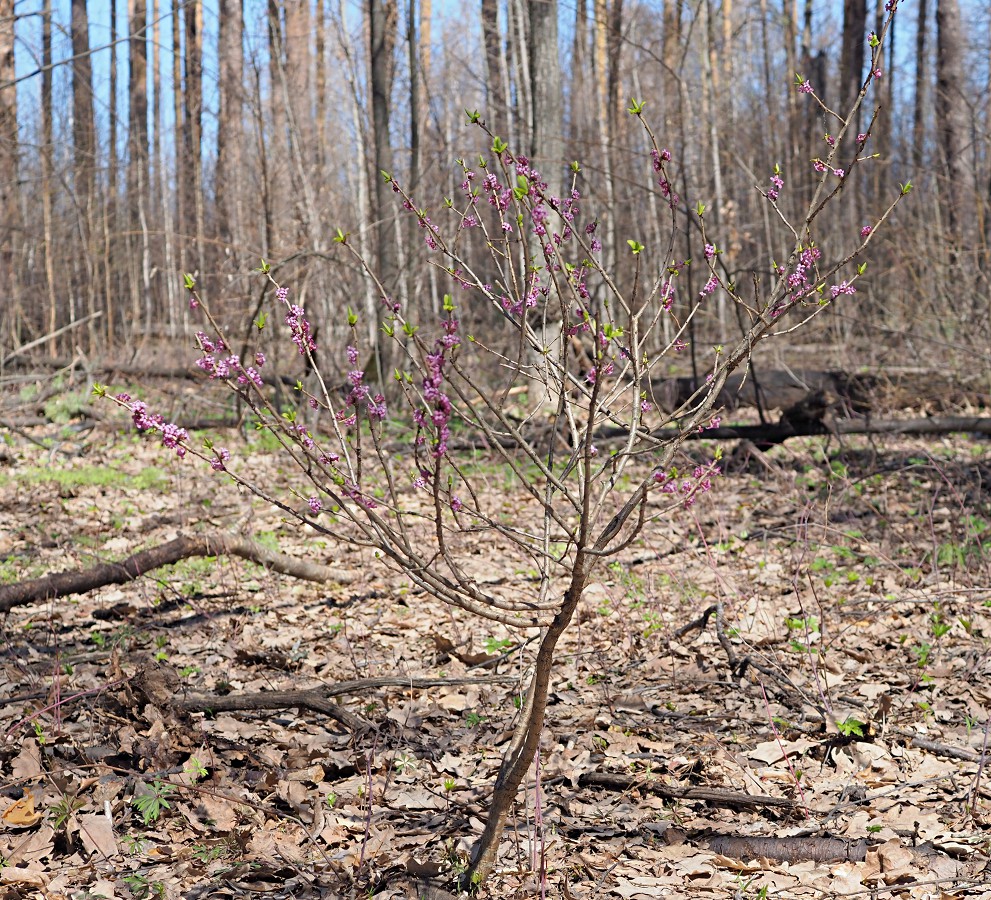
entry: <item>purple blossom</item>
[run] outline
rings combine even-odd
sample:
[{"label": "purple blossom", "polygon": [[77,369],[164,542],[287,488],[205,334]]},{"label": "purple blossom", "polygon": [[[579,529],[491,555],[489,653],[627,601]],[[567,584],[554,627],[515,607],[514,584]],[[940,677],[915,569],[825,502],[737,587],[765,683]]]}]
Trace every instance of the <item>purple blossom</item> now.
[{"label": "purple blossom", "polygon": [[312,514],[316,515],[322,510],[322,504],[318,496],[312,496],[307,500],[307,504]]},{"label": "purple blossom", "polygon": [[457,495],[451,495],[450,506],[453,512],[460,512],[463,508],[463,503]]},{"label": "purple blossom", "polygon": [[714,245],[706,243],[704,247],[704,255],[707,260],[712,260],[716,254],[716,249]]},{"label": "purple blossom", "polygon": [[211,462],[212,468],[217,471],[222,471],[226,470],[226,464],[230,459],[230,453],[226,448],[220,447],[214,448],[215,457]]},{"label": "purple blossom", "polygon": [[870,225],[866,225],[860,229],[860,237],[863,241],[871,234],[873,229]]},{"label": "purple blossom", "polygon": [[844,281],[839,284],[831,286],[830,291],[831,297],[835,299],[840,295],[852,295],[856,293],[856,287],[848,281]]},{"label": "purple blossom", "polygon": [[805,78],[798,86],[798,91],[802,93],[811,94],[815,92],[809,80]]},{"label": "purple blossom", "polygon": [[701,297],[705,297],[713,293],[718,285],[718,280],[715,276],[711,276],[701,290],[699,296]]}]

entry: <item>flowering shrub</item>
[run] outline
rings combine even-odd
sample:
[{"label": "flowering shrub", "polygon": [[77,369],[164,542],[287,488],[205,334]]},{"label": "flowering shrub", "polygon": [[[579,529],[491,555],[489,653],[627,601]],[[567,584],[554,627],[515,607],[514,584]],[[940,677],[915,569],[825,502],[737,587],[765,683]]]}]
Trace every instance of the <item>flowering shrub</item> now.
[{"label": "flowering shrub", "polygon": [[[450,287],[437,321],[418,323],[385,290],[343,230],[335,240],[376,286],[382,301],[382,328],[399,361],[389,389],[363,370],[358,315],[347,309],[341,363],[347,374],[341,390],[329,389],[315,361],[316,341],[306,312],[262,265],[292,342],[316,373],[315,387],[296,386],[314,416],[306,426],[292,412],[275,408],[263,385],[264,352],[240,360],[187,275],[192,307],[202,312],[207,330],[196,333],[199,368],[237,393],[295,462],[300,478],[292,496],[276,496],[235,465],[227,447],[192,447],[188,434],[122,393],[113,398],[130,411],[139,430],[154,432],[176,454],[196,456],[319,533],[372,548],[419,587],[457,607],[514,628],[541,628],[529,690],[494,790],[486,829],[473,854],[469,876],[482,877],[492,868],[507,811],[536,752],[555,650],[597,565],[629,545],[650,520],[678,513],[710,490],[721,469],[719,456],[681,468],[684,442],[721,422],[713,405],[729,374],[747,362],[756,344],[777,332],[787,332],[854,292],[864,265],[848,271],[899,198],[829,260],[814,240],[815,219],[860,163],[871,131],[857,135],[856,157],[839,162],[848,120],[838,117],[839,134],[828,138],[826,158],[811,161],[821,177],[803,222],[788,223],[778,206],[787,175],[775,165],[763,194],[790,234],[782,264],[771,263],[771,284],[747,298],[721,265],[721,251],[707,233],[704,203],[693,210],[700,236],[698,262],[673,255],[674,243],[651,249],[632,236],[626,242],[633,287],[623,291],[603,264],[597,217],[587,207],[577,163],[563,197],[550,195],[540,172],[470,112],[469,119],[485,132],[490,151],[473,165],[461,160],[460,196],[446,202],[448,220],[439,224],[395,178],[387,176],[399,202],[420,228],[424,251],[446,272]],[[686,348],[692,318],[718,295],[737,305],[750,325],[734,346],[714,348],[704,384],[679,407],[664,415],[652,394],[651,379],[670,355]],[[537,589],[502,593],[475,580],[463,566],[468,536],[482,533],[502,558],[527,558],[539,574]],[[676,211],[685,214],[671,171],[676,162],[643,120],[644,102],[633,101],[629,112],[643,123],[647,152],[642,175],[667,203],[674,235]],[[522,500],[510,516],[473,471],[466,448],[486,447],[515,479]],[[458,310],[486,304],[513,338],[513,352],[499,351],[482,336],[465,333]],[[478,232],[491,252],[483,273],[458,249],[465,233]],[[699,292],[679,291],[683,274],[692,265],[703,268],[705,283]],[[493,358],[502,381],[482,384],[479,362]],[[799,75],[796,89],[827,110],[810,83]],[[857,102],[863,101],[881,57],[877,39],[871,72]],[[659,353],[654,350],[660,333],[671,334]],[[549,419],[551,430],[531,427]],[[649,472],[635,464],[647,456]]]}]

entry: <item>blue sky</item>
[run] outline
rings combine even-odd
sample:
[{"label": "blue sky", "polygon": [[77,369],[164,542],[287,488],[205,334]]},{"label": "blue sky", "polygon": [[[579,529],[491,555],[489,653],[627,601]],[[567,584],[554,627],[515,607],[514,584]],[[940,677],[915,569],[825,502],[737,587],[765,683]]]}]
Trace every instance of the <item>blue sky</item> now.
[{"label": "blue sky", "polygon": [[[19,0],[14,8],[20,19],[17,24],[15,54],[18,76],[35,71],[40,64],[41,25],[40,18],[41,0]],[[216,81],[217,0],[204,0],[204,123],[206,144],[211,145],[217,102]],[[901,66],[906,70],[913,66],[917,4],[914,0],[903,0],[898,23],[897,48]],[[100,133],[105,137],[109,113],[107,91],[112,50],[104,49],[93,53],[94,77],[96,85],[96,111]],[[987,6],[979,0],[963,0],[965,15],[969,21],[969,32],[985,39],[977,42],[983,50],[975,49],[975,63],[986,71],[988,24]],[[246,53],[256,50],[263,55],[266,42],[264,24],[265,0],[246,0]],[[65,59],[71,55],[68,0],[54,0],[53,55],[56,61]],[[109,44],[111,36],[109,0],[90,0],[90,47],[97,48]],[[32,111],[38,109],[41,77],[33,77],[18,84],[18,100],[25,131],[21,137],[26,141],[31,141]],[[168,97],[171,90],[171,8],[169,4],[162,16],[160,31],[163,87]],[[56,108],[62,110],[64,121],[55,123],[56,129],[67,124],[68,110],[69,67],[57,67],[54,77]],[[119,85],[118,104],[121,116],[126,118],[128,69],[126,42],[116,46]],[[816,5],[817,21],[831,23],[819,35],[835,34],[842,7],[839,0],[820,0]],[[435,0],[433,35],[443,34],[440,20],[449,15],[464,16],[464,7],[447,0]],[[567,30],[574,17],[574,3],[570,0],[561,0],[562,42],[567,42]],[[344,0],[349,27],[356,30],[360,22],[360,0]],[[127,0],[117,0],[118,37],[127,35]],[[169,104],[165,105],[165,125],[170,125]],[[660,5],[660,0],[647,0],[648,5]],[[400,0],[401,16],[406,2]],[[742,4],[737,0],[735,7],[741,10]],[[126,138],[121,128],[121,141]]]}]

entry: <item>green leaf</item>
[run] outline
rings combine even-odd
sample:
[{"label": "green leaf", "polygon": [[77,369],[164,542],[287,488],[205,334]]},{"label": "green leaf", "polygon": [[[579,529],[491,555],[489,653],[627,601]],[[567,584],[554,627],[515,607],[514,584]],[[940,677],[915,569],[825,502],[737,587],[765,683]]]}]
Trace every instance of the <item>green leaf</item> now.
[{"label": "green leaf", "polygon": [[498,136],[493,137],[492,152],[497,155],[499,155],[506,151],[508,144]]},{"label": "green leaf", "polygon": [[258,270],[261,274],[268,274],[271,270],[271,265],[262,257],[260,266]]},{"label": "green leaf", "polygon": [[184,273],[183,277],[185,289],[191,291],[195,288],[195,280],[192,275],[188,273]]},{"label": "green leaf", "polygon": [[105,397],[107,392],[106,387],[98,383],[94,383],[92,390],[92,394],[97,397]]},{"label": "green leaf", "polygon": [[335,236],[334,241],[341,244],[346,244],[349,233],[343,231],[337,227]]},{"label": "green leaf", "polygon": [[254,323],[256,327],[259,331],[263,330],[267,323],[267,314],[262,311]]},{"label": "green leaf", "polygon": [[576,160],[570,164],[570,169],[572,173],[577,174],[581,172],[581,169],[578,161]]},{"label": "green leaf", "polygon": [[353,327],[357,324],[358,320],[358,316],[357,315],[350,306],[347,306],[346,311],[347,319],[347,323],[349,327]]},{"label": "green leaf", "polygon": [[631,98],[630,103],[631,105],[627,108],[627,112],[631,115],[640,116],[645,108],[646,102],[644,101]]},{"label": "green leaf", "polygon": [[913,186],[911,182],[910,180],[903,184],[899,184],[901,195],[906,195],[911,192]]},{"label": "green leaf", "polygon": [[857,272],[858,276],[862,275],[866,272],[867,266],[867,262],[862,262],[864,263],[859,264],[857,268]]},{"label": "green leaf", "polygon": [[472,110],[464,109],[465,113],[468,119],[468,124],[479,124],[481,120],[481,114],[476,110]]},{"label": "green leaf", "polygon": [[408,321],[403,323],[403,331],[406,335],[411,337],[415,334],[418,328]]},{"label": "green leaf", "polygon": [[863,729],[867,726],[862,722],[852,717],[847,719],[843,722],[838,724],[838,729],[842,735],[847,736],[863,737],[865,733]]},{"label": "green leaf", "polygon": [[627,243],[631,250],[634,255],[638,255],[644,249],[644,245],[632,239],[628,239]]},{"label": "green leaf", "polygon": [[705,204],[699,201],[696,206],[696,212],[699,217],[701,217],[704,215],[706,208]]},{"label": "green leaf", "polygon": [[446,312],[453,312],[455,309],[453,298],[451,294],[445,294],[443,298],[443,310]]},{"label": "green leaf", "polygon": [[380,174],[385,182],[389,183],[393,181],[391,174],[384,170],[380,170]]}]

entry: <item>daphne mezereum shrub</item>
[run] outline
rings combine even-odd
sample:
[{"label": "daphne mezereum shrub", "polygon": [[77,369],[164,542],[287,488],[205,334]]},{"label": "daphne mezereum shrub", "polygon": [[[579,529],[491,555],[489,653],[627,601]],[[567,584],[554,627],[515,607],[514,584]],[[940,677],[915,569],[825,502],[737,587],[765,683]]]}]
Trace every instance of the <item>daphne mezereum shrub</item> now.
[{"label": "daphne mezereum shrub", "polygon": [[[483,879],[495,863],[505,819],[537,750],[556,648],[596,567],[632,543],[647,525],[677,514],[710,490],[721,469],[718,452],[710,461],[685,465],[681,449],[698,432],[720,424],[715,400],[730,373],[747,363],[756,344],[770,337],[784,339],[836,303],[851,303],[865,266],[859,258],[911,184],[902,185],[889,206],[849,236],[845,247],[822,248],[815,238],[823,208],[842,200],[845,182],[870,156],[871,129],[844,141],[855,114],[881,75],[881,46],[898,1],[890,0],[884,32],[871,36],[872,67],[853,109],[844,117],[825,107],[808,81],[799,76],[794,87],[836,122],[836,133],[825,140],[825,156],[808,162],[819,180],[801,222],[789,221],[778,202],[788,189],[788,173],[775,166],[757,187],[779,222],[783,263],[768,261],[770,275],[744,292],[722,267],[717,235],[709,235],[704,204],[688,209],[673,187],[672,160],[644,119],[645,103],[633,100],[628,112],[643,123],[647,151],[640,163],[645,192],[654,190],[671,218],[667,245],[647,248],[634,234],[615,250],[616,265],[626,267],[625,288],[605,265],[601,231],[582,194],[583,173],[576,163],[564,196],[551,196],[539,171],[469,112],[469,120],[485,132],[490,151],[473,164],[461,159],[461,193],[432,214],[393,177],[386,176],[423,241],[419,249],[450,283],[436,321],[418,321],[390,296],[344,230],[337,232],[338,249],[357,262],[381,299],[381,336],[396,364],[387,386],[380,372],[366,373],[368,323],[342,302],[339,345],[321,346],[321,360],[334,353],[347,378],[340,387],[316,365],[315,331],[305,311],[264,264],[261,273],[273,283],[272,301],[314,377],[297,385],[307,415],[277,408],[263,383],[264,351],[242,360],[187,275],[191,306],[203,317],[197,366],[238,394],[295,465],[296,481],[284,492],[252,478],[250,464],[213,442],[194,447],[187,432],[123,393],[111,398],[130,412],[138,429],[156,436],[180,457],[196,457],[279,509],[313,534],[373,549],[383,564],[404,573],[414,585],[460,609],[538,638],[515,731],[494,786],[488,820],[464,877],[466,885]],[[652,376],[687,345],[689,323],[721,294],[740,310],[745,334],[731,346],[713,348],[704,384],[675,410],[664,412],[652,394]],[[675,253],[678,216],[695,217],[700,251],[691,262]],[[488,469],[475,463],[479,446],[498,462],[513,491],[490,489]],[[506,565],[502,578],[480,577],[472,564],[481,538],[490,551],[486,566]],[[488,308],[491,333],[468,333],[463,311]],[[686,297],[687,266],[704,267],[702,289]],[[468,234],[487,249],[483,264],[463,250]]]}]

